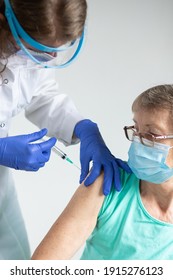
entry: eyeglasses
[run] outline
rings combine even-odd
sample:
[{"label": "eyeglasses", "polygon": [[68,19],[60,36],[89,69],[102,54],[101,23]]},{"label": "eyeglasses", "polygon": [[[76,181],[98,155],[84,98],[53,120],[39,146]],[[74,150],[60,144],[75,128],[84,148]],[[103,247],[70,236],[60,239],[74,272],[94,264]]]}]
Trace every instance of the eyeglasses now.
[{"label": "eyeglasses", "polygon": [[143,133],[137,132],[134,126],[126,126],[123,128],[125,133],[126,138],[130,141],[134,141],[135,136],[138,136],[140,140],[140,141],[143,145],[153,147],[155,142],[159,142],[159,140],[169,139],[173,139],[173,135],[162,135],[156,136],[150,133]]}]

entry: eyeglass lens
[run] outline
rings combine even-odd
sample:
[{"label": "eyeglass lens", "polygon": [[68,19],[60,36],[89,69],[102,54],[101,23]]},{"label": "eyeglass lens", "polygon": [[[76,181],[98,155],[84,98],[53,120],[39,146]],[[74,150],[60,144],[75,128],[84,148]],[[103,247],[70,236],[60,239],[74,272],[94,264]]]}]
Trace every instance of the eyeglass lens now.
[{"label": "eyeglass lens", "polygon": [[154,144],[154,136],[153,138],[152,134],[146,133],[140,133],[136,132],[135,128],[127,128],[126,131],[126,135],[128,139],[128,140],[133,141],[134,141],[134,137],[137,136],[139,137],[142,144],[148,146],[153,146]]}]

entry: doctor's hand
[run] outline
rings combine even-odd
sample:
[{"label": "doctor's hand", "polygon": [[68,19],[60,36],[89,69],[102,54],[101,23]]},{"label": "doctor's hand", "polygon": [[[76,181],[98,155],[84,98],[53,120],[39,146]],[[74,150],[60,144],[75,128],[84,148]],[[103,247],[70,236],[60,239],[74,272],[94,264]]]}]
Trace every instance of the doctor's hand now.
[{"label": "doctor's hand", "polygon": [[47,129],[41,129],[43,130],[29,134],[4,138],[0,138],[0,165],[2,165],[19,170],[33,171],[37,171],[41,167],[43,167],[50,157],[51,149],[56,143],[56,138],[51,138],[47,141],[39,143],[35,143],[33,142],[39,140],[47,134]]},{"label": "doctor's hand", "polygon": [[121,191],[121,186],[120,173],[119,166],[127,172],[131,174],[131,170],[127,164],[123,161],[113,156],[105,144],[103,139],[99,131],[97,124],[89,120],[83,120],[76,124],[74,131],[75,135],[79,138],[81,142],[80,147],[80,152],[81,170],[82,168],[80,179],[80,183],[85,179],[88,174],[90,161],[92,161],[93,165],[90,174],[84,182],[85,186],[92,184],[99,175],[102,169],[104,172],[104,176],[103,191],[104,195],[108,195],[111,189],[112,184],[113,182],[117,191]]}]

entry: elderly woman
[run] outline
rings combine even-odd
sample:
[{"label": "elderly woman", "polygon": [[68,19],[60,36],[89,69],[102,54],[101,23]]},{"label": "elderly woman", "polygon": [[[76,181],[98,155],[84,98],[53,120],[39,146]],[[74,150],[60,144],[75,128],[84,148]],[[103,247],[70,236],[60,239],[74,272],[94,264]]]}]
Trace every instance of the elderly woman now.
[{"label": "elderly woman", "polygon": [[83,243],[86,241],[86,245],[83,253],[81,259],[145,259],[149,260],[164,259],[173,259],[173,145],[173,85],[160,85],[147,90],[138,96],[132,105],[132,109],[134,116],[134,125],[124,127],[125,134],[128,140],[132,141],[130,146],[128,163],[133,172],[131,175],[121,169],[121,181],[123,188],[118,194],[113,187],[111,193],[106,197],[103,196],[102,192],[103,174],[94,182],[93,187],[85,188],[84,184],[80,185],[73,197],[64,211],[54,224],[33,255],[32,259],[70,259]]}]

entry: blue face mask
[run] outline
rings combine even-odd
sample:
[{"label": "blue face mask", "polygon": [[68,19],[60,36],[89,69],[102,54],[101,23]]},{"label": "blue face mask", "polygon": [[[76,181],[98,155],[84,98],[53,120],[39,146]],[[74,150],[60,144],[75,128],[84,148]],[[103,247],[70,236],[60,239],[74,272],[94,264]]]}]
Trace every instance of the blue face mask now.
[{"label": "blue face mask", "polygon": [[146,146],[141,143],[139,139],[139,137],[135,137],[135,138],[130,147],[128,154],[129,155],[128,164],[132,171],[136,176],[138,178],[142,180],[158,184],[162,183],[166,181],[171,177],[173,176],[173,168],[170,168],[166,163],[167,156],[170,148],[173,148],[171,146],[159,143],[155,143],[153,147]]}]

